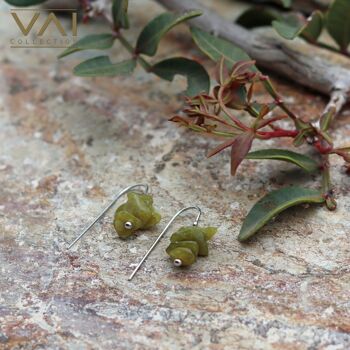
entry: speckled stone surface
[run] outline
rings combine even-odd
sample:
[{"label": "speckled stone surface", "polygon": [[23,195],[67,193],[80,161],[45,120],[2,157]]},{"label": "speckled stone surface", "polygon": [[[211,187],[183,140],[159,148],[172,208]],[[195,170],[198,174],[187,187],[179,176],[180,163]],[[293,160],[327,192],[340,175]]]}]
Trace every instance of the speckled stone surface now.
[{"label": "speckled stone surface", "polygon": [[[2,5],[0,25],[0,182],[0,349],[300,349],[345,350],[350,348],[350,254],[349,179],[342,170],[342,161],[332,157],[334,182],[337,188],[340,208],[332,213],[321,207],[291,209],[267,226],[250,243],[243,245],[236,240],[242,220],[255,201],[269,190],[294,183],[316,186],[314,179],[283,163],[244,161],[235,178],[230,177],[228,152],[207,160],[205,154],[217,143],[176,127],[166,120],[181,106],[180,93],[185,84],[179,77],[172,85],[138,69],[131,78],[113,78],[85,79],[72,76],[71,69],[82,58],[90,57],[87,52],[57,63],[57,49],[10,50],[8,40],[14,30],[6,6]],[[181,270],[173,268],[164,250],[168,243],[166,236],[132,282],[126,280],[132,269],[173,214],[183,206],[198,204],[204,211],[203,224],[219,226],[219,232],[210,245],[210,255],[188,269]],[[156,206],[163,214],[163,219],[157,228],[126,242],[117,239],[112,226],[112,211],[70,252],[66,251],[67,244],[122,187],[139,182],[148,182],[152,187]],[[293,109],[307,119],[320,112],[325,104],[324,99],[278,79],[277,84]],[[166,36],[159,54],[164,57],[180,52],[203,59],[193,46],[185,27]],[[140,1],[131,8],[133,28],[128,36],[134,37],[151,16],[162,10],[152,2]],[[347,108],[336,122],[336,141],[343,144],[350,136],[350,114]],[[101,23],[79,28],[80,32],[103,32],[106,28]],[[193,217],[190,212],[174,223],[174,228],[190,223]],[[115,61],[127,56],[117,44],[112,51]],[[256,148],[268,145],[256,143]],[[288,147],[288,141],[279,144]]]}]

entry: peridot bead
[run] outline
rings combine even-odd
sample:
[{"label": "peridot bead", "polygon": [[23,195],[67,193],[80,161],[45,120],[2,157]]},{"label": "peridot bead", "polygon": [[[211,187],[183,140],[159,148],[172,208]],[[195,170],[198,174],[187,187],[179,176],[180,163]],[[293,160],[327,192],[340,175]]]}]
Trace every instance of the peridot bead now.
[{"label": "peridot bead", "polygon": [[191,226],[189,227],[183,227],[174,233],[172,235],[170,239],[171,242],[167,248],[166,251],[173,261],[176,266],[188,266],[192,264],[196,261],[197,256],[208,256],[208,246],[207,241],[211,239],[215,234],[217,232],[217,228],[213,227],[203,227]]},{"label": "peridot bead", "polygon": [[129,237],[134,234],[137,230],[141,230],[150,228],[159,223],[161,218],[160,214],[156,211],[153,205],[153,199],[151,195],[147,194],[142,194],[134,192],[129,192],[127,195],[128,201],[124,204],[123,204],[116,210],[114,218],[114,226],[116,231],[121,238],[125,238]]}]

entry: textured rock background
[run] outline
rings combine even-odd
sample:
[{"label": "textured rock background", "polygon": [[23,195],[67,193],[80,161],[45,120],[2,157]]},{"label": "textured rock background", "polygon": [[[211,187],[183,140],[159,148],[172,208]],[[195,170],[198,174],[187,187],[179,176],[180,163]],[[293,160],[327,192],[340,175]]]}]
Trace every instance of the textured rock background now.
[{"label": "textured rock background", "polygon": [[[314,186],[315,182],[291,166],[276,162],[245,161],[234,179],[229,177],[228,153],[206,160],[205,153],[217,143],[178,128],[166,120],[182,105],[179,93],[185,84],[179,77],[173,85],[139,70],[130,78],[83,79],[72,76],[71,69],[80,58],[91,56],[87,52],[57,63],[55,49],[10,49],[8,40],[16,30],[9,15],[7,6],[2,4],[0,26],[0,70],[0,223],[1,227],[0,246],[0,349],[313,349],[350,349],[350,302],[349,245],[350,221],[349,178],[342,173],[342,162],[335,158],[333,174],[338,191],[339,207],[334,214],[323,208],[293,209],[282,215],[248,244],[242,245],[235,240],[242,220],[253,203],[268,190],[296,182]],[[128,283],[127,276],[170,217],[181,207],[198,204],[204,211],[203,224],[218,225],[220,231],[211,244],[210,256],[187,270],[174,269],[165,254],[167,238],[163,240],[133,281]],[[123,186],[145,181],[151,184],[156,204],[164,218],[158,228],[127,242],[118,240],[111,224],[112,212],[71,252],[66,252],[66,245]],[[312,117],[324,107],[324,99],[274,77],[289,104],[305,118]],[[203,59],[193,47],[186,27],[167,35],[159,53],[164,56],[181,52]],[[132,30],[128,35],[133,38],[151,16],[162,10],[150,1],[139,1],[131,6]],[[336,123],[338,143],[350,137],[350,110],[345,110]],[[80,27],[80,33],[105,31],[101,22]],[[112,50],[115,61],[127,56],[117,44]],[[190,213],[177,221],[173,228],[192,222]],[[224,5],[220,10],[230,16]]]}]

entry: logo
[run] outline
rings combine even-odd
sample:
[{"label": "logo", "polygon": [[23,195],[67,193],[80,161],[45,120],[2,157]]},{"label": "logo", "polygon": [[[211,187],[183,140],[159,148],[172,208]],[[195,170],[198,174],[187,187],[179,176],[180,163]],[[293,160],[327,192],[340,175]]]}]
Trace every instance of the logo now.
[{"label": "logo", "polygon": [[[77,24],[77,11],[74,9],[62,9],[58,10],[48,9],[32,9],[24,8],[22,9],[11,9],[11,14],[18,29],[18,37],[10,39],[11,48],[67,48],[76,42],[78,33]],[[58,11],[63,11],[70,14],[69,19],[69,24],[67,27],[67,23],[62,24],[58,16],[56,15]]]}]

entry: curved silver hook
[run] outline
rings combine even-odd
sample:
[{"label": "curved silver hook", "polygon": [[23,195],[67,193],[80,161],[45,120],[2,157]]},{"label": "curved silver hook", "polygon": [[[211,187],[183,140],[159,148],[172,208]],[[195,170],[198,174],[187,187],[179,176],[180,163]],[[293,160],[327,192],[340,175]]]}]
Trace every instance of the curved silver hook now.
[{"label": "curved silver hook", "polygon": [[179,215],[186,211],[190,210],[195,209],[199,212],[193,224],[193,226],[197,226],[199,222],[202,213],[201,209],[197,206],[192,206],[181,209],[177,212],[168,223],[161,233],[141,260],[132,273],[129,277],[128,280],[132,280],[135,275],[145,261],[164,235],[166,233],[173,222]]},{"label": "curved silver hook", "polygon": [[118,193],[111,203],[106,206],[98,215],[82,232],[69,246],[67,249],[69,250],[95,225],[105,214],[120,198],[122,196],[133,189],[139,187],[144,187],[145,189],[144,191],[147,195],[149,188],[150,187],[146,184],[135,184],[137,185],[132,185],[127,187]]}]

